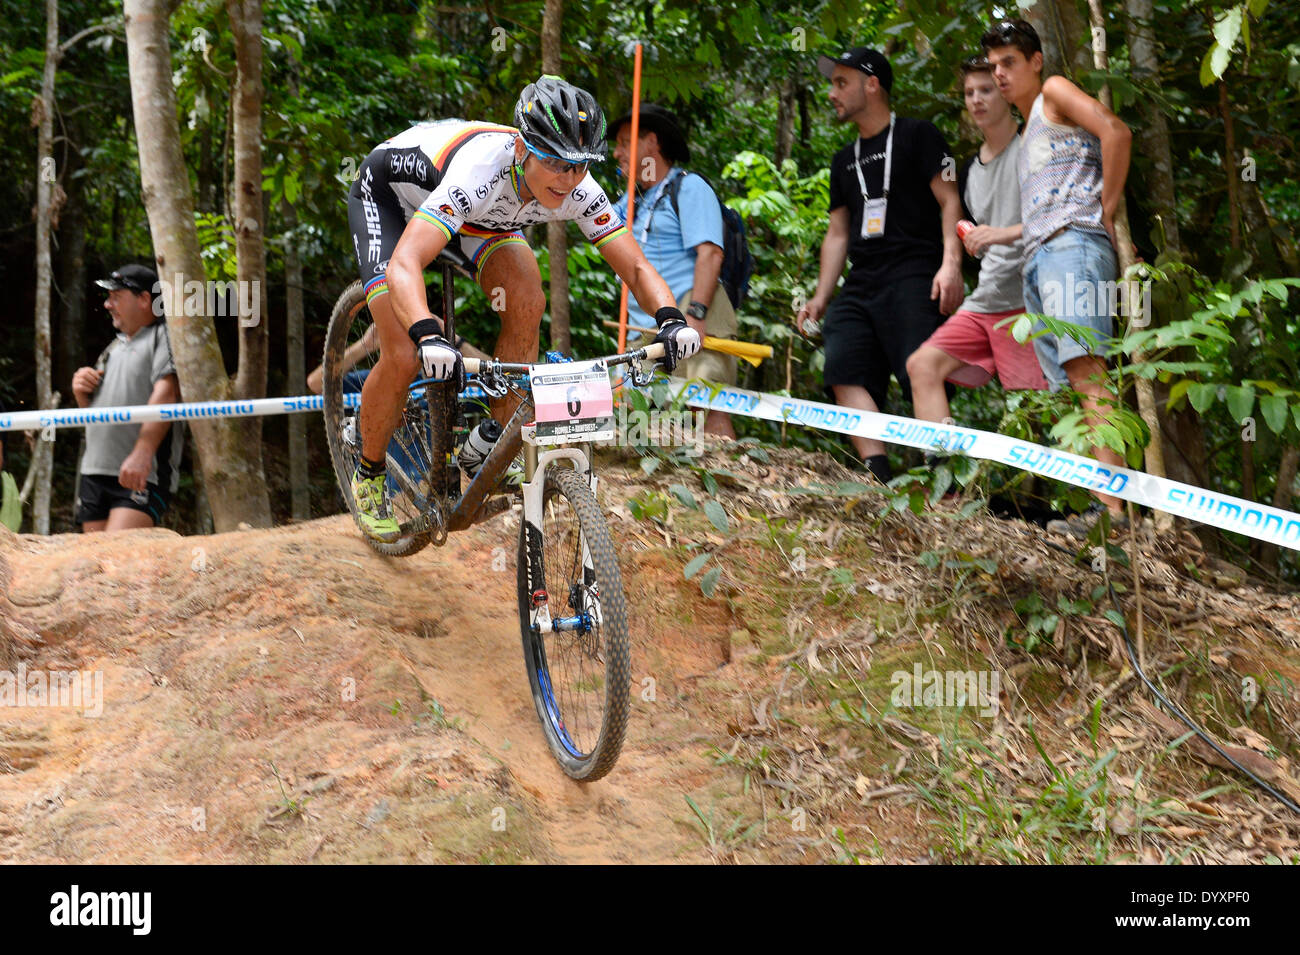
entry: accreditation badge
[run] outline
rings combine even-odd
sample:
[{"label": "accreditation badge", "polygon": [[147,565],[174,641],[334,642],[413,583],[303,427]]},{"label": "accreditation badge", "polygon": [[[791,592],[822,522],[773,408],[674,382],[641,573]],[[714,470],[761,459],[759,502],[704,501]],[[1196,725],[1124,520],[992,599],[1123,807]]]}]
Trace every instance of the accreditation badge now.
[{"label": "accreditation badge", "polygon": [[885,229],[887,198],[882,197],[873,199],[865,199],[861,233],[862,238],[867,239],[883,237]]}]

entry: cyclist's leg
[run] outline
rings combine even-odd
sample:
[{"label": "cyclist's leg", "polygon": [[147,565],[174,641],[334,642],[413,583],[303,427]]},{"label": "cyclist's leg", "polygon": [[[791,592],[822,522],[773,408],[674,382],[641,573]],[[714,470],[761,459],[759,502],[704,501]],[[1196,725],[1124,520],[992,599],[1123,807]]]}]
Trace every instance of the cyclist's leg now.
[{"label": "cyclist's leg", "polygon": [[412,344],[393,311],[387,291],[386,266],[406,224],[404,211],[386,180],[382,152],[376,151],[366,158],[348,196],[348,217],[358,264],[380,348],[380,356],[363,385],[358,429],[362,439],[361,459],[352,479],[352,495],[356,502],[358,523],[369,537],[387,542],[395,541],[400,533],[399,524],[389,512],[385,490],[385,451],[401,417],[408,388],[418,364]]},{"label": "cyclist's leg", "polygon": [[360,427],[363,457],[372,462],[382,462],[391,438],[401,420],[408,389],[418,370],[418,358],[407,333],[397,318],[385,289],[383,293],[371,299],[368,304],[380,337],[380,357],[367,376],[362,388]]},{"label": "cyclist's leg", "polygon": [[418,368],[418,360],[408,335],[396,316],[388,296],[386,266],[406,225],[406,217],[387,180],[383,153],[376,151],[364,161],[349,194],[348,213],[360,275],[366,291],[367,301],[379,339],[380,355],[363,384],[360,420],[363,458],[377,464],[384,461],[385,449],[401,418],[408,387]]},{"label": "cyclist's leg", "polygon": [[[494,352],[503,362],[532,362],[538,358],[540,320],[545,308],[545,296],[535,255],[519,232],[501,234],[486,240],[473,257],[478,283],[501,316],[501,329]],[[503,424],[509,420],[520,400],[512,395],[491,401],[493,418]]]}]

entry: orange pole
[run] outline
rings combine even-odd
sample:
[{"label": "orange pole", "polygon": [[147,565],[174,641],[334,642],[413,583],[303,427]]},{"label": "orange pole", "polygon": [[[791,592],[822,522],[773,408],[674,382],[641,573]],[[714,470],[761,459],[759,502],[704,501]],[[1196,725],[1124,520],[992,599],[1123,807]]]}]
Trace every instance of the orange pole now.
[{"label": "orange pole", "polygon": [[[642,54],[642,44],[638,42],[635,46],[634,61],[633,93],[631,113],[630,145],[628,163],[627,207],[626,216],[627,227],[630,233],[633,231],[635,198],[636,194],[637,148],[639,133],[639,112]],[[628,303],[629,287],[622,281],[620,298],[618,348],[619,353],[626,351]]]}]

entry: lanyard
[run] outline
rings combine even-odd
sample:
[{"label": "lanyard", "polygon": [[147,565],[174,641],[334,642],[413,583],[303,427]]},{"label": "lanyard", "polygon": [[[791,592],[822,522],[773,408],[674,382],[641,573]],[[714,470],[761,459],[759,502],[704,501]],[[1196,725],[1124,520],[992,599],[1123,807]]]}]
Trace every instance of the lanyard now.
[{"label": "lanyard", "polygon": [[[885,165],[883,183],[883,198],[888,199],[890,186],[892,165],[892,145],[895,115],[891,110],[885,155]],[[860,161],[860,151],[861,137],[854,144],[855,169],[859,180],[861,192],[864,203],[870,198],[865,182]]]},{"label": "lanyard", "polygon": [[659,184],[659,192],[654,202],[651,206],[638,244],[644,246],[651,228],[654,216],[659,205],[667,195],[667,188],[674,173],[685,174],[678,166],[667,175]]}]

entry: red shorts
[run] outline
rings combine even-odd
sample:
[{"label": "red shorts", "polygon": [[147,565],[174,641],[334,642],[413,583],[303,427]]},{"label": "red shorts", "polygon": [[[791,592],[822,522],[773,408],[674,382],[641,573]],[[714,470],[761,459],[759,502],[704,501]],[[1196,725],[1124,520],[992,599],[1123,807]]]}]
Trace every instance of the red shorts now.
[{"label": "red shorts", "polygon": [[924,344],[938,349],[966,365],[950,374],[947,380],[966,387],[978,387],[988,382],[996,372],[1004,389],[1011,390],[1031,389],[1045,390],[1048,386],[1031,343],[1019,343],[1011,336],[1009,324],[1001,328],[995,327],[999,321],[1021,314],[1023,310],[1015,310],[999,313],[982,313],[960,310],[947,319]]}]

